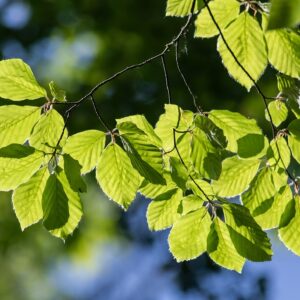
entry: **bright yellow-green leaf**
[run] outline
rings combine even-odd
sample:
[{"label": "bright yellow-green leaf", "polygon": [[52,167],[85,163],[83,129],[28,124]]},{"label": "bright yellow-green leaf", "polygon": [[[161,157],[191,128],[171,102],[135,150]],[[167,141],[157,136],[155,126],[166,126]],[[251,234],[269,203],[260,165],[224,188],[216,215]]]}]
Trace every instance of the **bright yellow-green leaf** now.
[{"label": "bright yellow-green leaf", "polygon": [[[228,24],[238,17],[240,10],[240,3],[235,0],[211,0],[208,4],[215,19],[221,29],[222,30],[226,28]],[[219,32],[210,15],[207,8],[203,8],[197,18],[195,22],[196,31],[195,32],[195,37],[200,37],[207,38],[212,37],[219,34]]]},{"label": "bright yellow-green leaf", "polygon": [[105,146],[106,136],[104,132],[96,130],[88,130],[76,134],[71,136],[67,139],[66,143],[63,149],[64,152],[70,154],[73,158],[77,160],[81,166],[81,173],[85,174],[89,172],[96,167],[97,164]]},{"label": "bright yellow-green leaf", "polygon": [[241,273],[243,267],[245,263],[246,259],[239,254],[236,249],[231,239],[230,233],[229,229],[226,224],[222,222],[219,218],[215,218],[208,237],[207,244],[207,251],[211,259],[219,265],[226,268],[230,270],[234,270]]},{"label": "bright yellow-green leaf", "polygon": [[248,187],[250,183],[255,176],[258,170],[260,163],[259,159],[240,159],[236,156],[234,156],[224,160],[222,163],[222,171],[220,176],[218,180],[213,182],[213,188],[217,195],[221,197],[232,197],[240,194],[245,191]]},{"label": "bright yellow-green leaf", "polygon": [[[167,3],[166,16],[174,16],[183,17],[190,14],[191,12],[193,1],[194,0],[168,0]],[[199,7],[199,2],[200,1],[196,0],[196,4],[193,13],[197,12]]]},{"label": "bright yellow-green leaf", "polygon": [[267,234],[263,231],[250,214],[248,209],[243,206],[235,204],[224,204],[222,205],[225,218],[225,222],[228,228],[230,235],[232,241],[237,251],[241,256],[246,258],[252,261],[264,261],[271,260],[272,255],[271,244]]},{"label": "bright yellow-green leaf", "polygon": [[37,151],[33,148],[16,144],[12,144],[8,146],[0,149],[0,170],[1,174],[0,179],[0,191],[6,191],[13,190],[21,184],[29,180],[32,176],[40,167],[43,161],[44,157],[42,153]]},{"label": "bright yellow-green leaf", "polygon": [[268,139],[263,135],[261,134],[249,134],[237,140],[238,148],[237,153],[240,158],[260,158],[266,155],[267,151],[269,147]]},{"label": "bright yellow-green leaf", "polygon": [[[170,104],[165,104],[165,113],[160,116],[159,120],[156,125],[155,129],[155,133],[158,135],[162,142],[163,147],[165,151],[169,151],[173,148],[174,144],[173,137],[173,128],[183,131],[187,130],[192,124],[193,120],[193,113],[189,111],[184,111],[176,105]],[[177,133],[177,139],[181,135]]]},{"label": "bright yellow-green leaf", "polygon": [[[53,153],[54,150],[64,129],[64,121],[62,117],[56,110],[52,109],[43,115],[35,126],[32,133],[30,137],[30,145],[34,147],[39,150],[49,154]],[[64,145],[68,134],[66,128],[65,130],[59,146],[60,147]]]},{"label": "bright yellow-green leaf", "polygon": [[29,137],[32,129],[39,119],[40,117],[40,108],[31,106],[20,106],[11,105],[7,106],[0,106],[0,147],[4,147],[10,144],[14,143],[23,144]]},{"label": "bright yellow-green leaf", "polygon": [[[281,101],[276,100],[269,103],[268,106],[274,125],[277,127],[283,122],[287,119],[288,115],[288,109],[285,103]],[[265,116],[268,121],[270,121],[269,115],[268,114],[266,109],[265,112]]]},{"label": "bright yellow-green leaf", "polygon": [[83,213],[82,210],[82,206],[80,198],[77,192],[72,189],[63,170],[59,169],[57,174],[53,174],[48,178],[42,199],[43,217],[43,223],[46,229],[50,231],[51,234],[64,240],[73,232],[80,222]]},{"label": "bright yellow-green leaf", "polygon": [[[204,180],[198,179],[194,179],[193,177],[194,181],[190,179],[187,183],[187,187],[192,190],[194,194],[198,196],[205,201],[207,200],[205,196],[206,194],[212,201],[213,199],[211,198],[213,198],[215,194],[211,185],[211,184]],[[205,194],[204,196],[204,192]]]},{"label": "bright yellow-green leaf", "polygon": [[[284,214],[285,215],[283,219],[282,219],[283,223],[279,230],[279,236],[280,240],[284,243],[287,248],[293,252],[298,255],[300,255],[300,241],[299,237],[300,233],[300,205],[299,203],[300,199],[298,195],[286,206],[286,210]],[[287,219],[285,221],[284,218],[285,218]]]},{"label": "bright yellow-green leaf", "polygon": [[66,102],[66,92],[58,87],[54,81],[51,81],[49,84],[50,91],[52,96],[53,96],[53,99],[59,102]]},{"label": "bright yellow-green leaf", "polygon": [[268,54],[269,62],[279,71],[285,74],[295,78],[300,78],[300,38],[299,34],[294,31],[289,30],[285,29],[280,29],[278,30],[272,30],[265,33],[265,35],[268,47]]},{"label": "bright yellow-green leaf", "polygon": [[42,199],[43,194],[49,175],[50,175],[48,169],[45,167],[35,173],[29,180],[18,187],[14,192],[12,198],[15,212],[20,224],[22,230],[38,222],[43,218]]},{"label": "bright yellow-green leaf", "polygon": [[285,177],[280,175],[271,168],[264,168],[252,182],[250,187],[242,196],[243,204],[248,208],[258,224],[264,229],[268,229],[275,228],[279,226],[281,216],[284,210],[286,205],[290,200],[292,196],[290,188],[287,184],[287,181]]},{"label": "bright yellow-green leaf", "polygon": [[273,167],[277,169],[287,169],[290,163],[291,155],[289,147],[284,137],[280,136],[271,141],[270,146],[267,153],[268,160],[268,164]]},{"label": "bright yellow-green leaf", "polygon": [[202,207],[203,207],[204,200],[198,196],[191,194],[193,195],[189,195],[183,198],[181,202],[180,213],[183,215],[185,215],[191,212],[199,209]]},{"label": "bright yellow-green leaf", "polygon": [[192,133],[191,154],[193,165],[195,169],[199,174],[202,177],[210,179],[217,179],[221,172],[221,158],[219,154],[217,149],[214,148],[209,139],[207,135],[201,129],[195,128]]},{"label": "bright yellow-green leaf", "polygon": [[176,222],[171,230],[168,240],[170,249],[171,252],[177,261],[180,262],[186,260],[190,260],[195,258],[199,256],[205,252],[207,248],[207,237],[209,233],[210,227],[212,222],[206,209],[204,207],[200,209],[183,216]]},{"label": "bright yellow-green leaf", "polygon": [[45,89],[40,86],[37,82],[29,66],[20,59],[9,59],[0,61],[0,97],[16,101],[26,100],[24,99],[32,100],[47,96]]},{"label": "bright yellow-green leaf", "polygon": [[250,134],[262,134],[261,129],[257,126],[256,121],[252,119],[248,119],[248,118],[238,113],[225,110],[212,110],[209,114],[209,119],[211,119],[218,127],[222,129],[226,138],[228,142],[227,149],[232,152],[237,152],[238,146],[238,140],[243,137]]},{"label": "bright yellow-green leaf", "polygon": [[154,230],[156,231],[165,229],[173,225],[178,218],[180,216],[178,212],[178,208],[183,197],[182,190],[178,189],[173,189],[155,198],[149,205],[147,211],[147,219],[148,225],[150,230]]},{"label": "bright yellow-green leaf", "polygon": [[[263,32],[257,20],[245,11],[239,15],[239,17],[226,28],[223,32],[225,39],[239,62],[247,71],[255,82],[258,80],[264,71],[267,65],[267,50]],[[218,50],[221,56],[223,63],[232,77],[249,90],[254,84],[253,82],[245,72],[238,64],[228,49],[221,36],[219,36],[218,43]]]},{"label": "bright yellow-green leaf", "polygon": [[110,144],[103,152],[99,160],[96,170],[96,177],[99,184],[102,189],[106,195],[117,203],[126,210],[135,198],[136,194],[141,182],[141,178],[138,172],[133,168],[130,160],[125,151],[121,147],[116,144]]}]

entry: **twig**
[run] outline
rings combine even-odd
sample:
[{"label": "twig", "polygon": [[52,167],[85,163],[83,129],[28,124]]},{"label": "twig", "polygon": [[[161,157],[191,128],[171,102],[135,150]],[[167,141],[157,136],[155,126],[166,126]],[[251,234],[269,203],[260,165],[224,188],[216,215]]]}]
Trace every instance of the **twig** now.
[{"label": "twig", "polygon": [[90,97],[95,113],[97,116],[97,117],[102,125],[106,130],[108,132],[112,134],[112,132],[109,128],[104,120],[101,116],[99,111],[96,105],[93,95],[90,96]]},{"label": "twig", "polygon": [[187,89],[193,100],[193,103],[198,112],[201,114],[203,113],[203,109],[197,104],[196,98],[191,89],[190,86],[187,81],[185,75],[184,75],[182,70],[181,69],[179,62],[178,47],[179,41],[175,43],[175,56],[177,68],[180,75]]},{"label": "twig", "polygon": [[166,87],[168,98],[168,103],[171,104],[171,91],[169,85],[169,77],[166,65],[165,59],[165,55],[164,55],[162,56],[161,57],[161,58],[163,69],[165,81]]}]

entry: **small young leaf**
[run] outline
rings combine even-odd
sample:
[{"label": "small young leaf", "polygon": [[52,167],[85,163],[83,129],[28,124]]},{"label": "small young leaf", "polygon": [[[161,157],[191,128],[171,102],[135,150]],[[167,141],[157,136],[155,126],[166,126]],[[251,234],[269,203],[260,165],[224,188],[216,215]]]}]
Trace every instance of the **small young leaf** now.
[{"label": "small young leaf", "polygon": [[26,182],[21,185],[15,189],[12,197],[14,209],[22,230],[23,230],[39,221],[43,218],[42,199],[43,194],[49,175],[48,169],[45,167],[38,171]]},{"label": "small young leaf", "polygon": [[27,100],[25,99],[32,100],[48,96],[44,88],[41,87],[37,82],[29,66],[20,59],[8,59],[0,61],[0,97],[16,101]]},{"label": "small young leaf", "polygon": [[180,216],[178,212],[178,208],[183,197],[182,191],[179,189],[173,189],[155,198],[149,205],[147,211],[147,219],[148,225],[150,230],[156,231],[165,229],[173,225],[178,218]]},{"label": "small young leaf", "polygon": [[[209,6],[214,17],[216,21],[222,30],[226,28],[228,24],[238,17],[240,9],[240,3],[235,0],[214,0],[209,2]],[[195,22],[196,31],[195,32],[195,37],[209,38],[219,34],[219,32],[210,15],[207,8],[203,8],[197,18]]]},{"label": "small young leaf", "polygon": [[243,69],[239,66],[232,54],[228,49],[221,36],[219,38],[217,47],[222,59],[223,63],[232,77],[249,90],[254,84],[253,80],[256,82],[260,77],[264,71],[267,65],[267,49],[264,37],[263,32],[257,20],[245,11],[239,15],[239,17],[226,28],[223,32],[226,41],[230,46],[230,47],[240,64],[245,68],[252,78],[251,80]]},{"label": "small young leaf", "polygon": [[181,217],[174,225],[170,232],[168,239],[170,250],[174,257],[179,262],[186,260],[190,260],[195,258],[199,256],[205,252],[207,248],[207,238],[210,228],[211,224],[211,220],[206,208],[202,207],[201,209],[195,211]]},{"label": "small young leaf", "polygon": [[291,157],[291,155],[289,147],[284,137],[280,136],[271,141],[270,146],[267,152],[268,164],[273,167],[277,169],[287,169],[290,163]]},{"label": "small young leaf", "polygon": [[138,172],[133,168],[130,160],[125,151],[121,147],[116,144],[110,144],[103,152],[99,160],[96,170],[96,177],[99,184],[102,189],[106,195],[117,203],[126,210],[135,198],[136,194],[141,182],[141,178]]},{"label": "small young leaf", "polygon": [[[287,119],[288,115],[288,109],[285,103],[281,101],[276,100],[274,101],[273,101],[268,104],[268,108],[270,112],[274,125],[277,127],[283,122]],[[268,114],[266,109],[265,112],[265,116],[268,121],[270,121],[269,115]]]},{"label": "small young leaf", "polygon": [[184,215],[185,215],[191,212],[199,209],[203,207],[204,201],[203,199],[196,195],[192,195],[189,195],[183,198],[181,202],[181,214]]},{"label": "small young leaf", "polygon": [[70,136],[67,140],[65,145],[63,149],[64,152],[70,154],[73,158],[77,160],[81,166],[81,173],[85,174],[89,172],[95,168],[103,151],[105,146],[106,136],[104,132],[96,130],[88,130],[86,131],[80,132],[74,135]]},{"label": "small young leaf", "polygon": [[49,84],[50,91],[52,96],[53,96],[53,99],[58,101],[59,102],[66,102],[66,92],[58,87],[54,81],[51,81]]}]

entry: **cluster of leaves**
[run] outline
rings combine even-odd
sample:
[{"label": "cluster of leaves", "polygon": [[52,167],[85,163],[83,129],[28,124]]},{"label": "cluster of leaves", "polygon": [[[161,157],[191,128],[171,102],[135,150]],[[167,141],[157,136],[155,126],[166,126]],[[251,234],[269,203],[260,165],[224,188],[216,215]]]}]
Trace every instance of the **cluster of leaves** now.
[{"label": "cluster of leaves", "polygon": [[[53,108],[58,104],[69,105],[66,101],[66,94],[51,81],[49,88],[52,98],[48,97],[46,90],[38,84],[29,66],[19,59],[4,60],[0,62],[0,97],[16,101],[46,98],[46,103],[41,107],[34,105],[4,105],[0,107],[0,191],[14,191],[12,196],[14,208],[22,229],[40,221],[52,235],[65,239],[78,225],[83,213],[80,194],[86,191],[84,176],[95,169],[96,179],[104,193],[126,210],[139,193],[152,200],[146,213],[150,230],[163,230],[172,226],[168,240],[171,252],[178,261],[193,259],[205,252],[219,265],[240,272],[246,260],[257,261],[270,260],[272,255],[271,244],[265,230],[278,227],[279,237],[288,248],[300,256],[300,243],[298,236],[300,225],[300,207],[297,177],[290,178],[290,174],[296,174],[297,164],[292,164],[292,158],[300,164],[300,129],[299,88],[297,79],[300,72],[300,38],[296,30],[286,29],[263,30],[267,25],[265,7],[259,3],[254,6],[253,1],[213,0],[198,14],[196,22],[196,37],[210,37],[221,33],[211,18],[210,9],[226,38],[219,36],[218,50],[230,74],[248,89],[257,81],[269,61],[274,67],[283,73],[278,75],[279,95],[269,104],[266,117],[271,118],[274,126],[279,127],[287,121],[288,117],[294,115],[294,120],[269,141],[254,120],[227,110],[213,110],[204,114],[184,110],[173,104],[167,104],[155,127],[151,126],[143,115],[135,115],[116,120],[116,128],[111,131],[87,130],[68,137],[65,119]],[[183,16],[189,14],[195,2],[188,0],[168,0],[167,15]],[[237,61],[249,70],[250,78],[240,67]],[[236,60],[226,45],[225,39],[232,47]],[[258,11],[261,17],[260,22],[255,18]],[[254,17],[249,13],[250,9],[255,11]],[[241,7],[247,8],[240,13]],[[271,23],[276,27],[276,20]]]}]

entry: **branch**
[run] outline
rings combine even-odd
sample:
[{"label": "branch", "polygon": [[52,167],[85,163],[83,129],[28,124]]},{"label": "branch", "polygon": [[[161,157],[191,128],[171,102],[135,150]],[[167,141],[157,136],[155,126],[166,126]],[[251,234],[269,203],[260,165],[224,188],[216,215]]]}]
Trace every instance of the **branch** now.
[{"label": "branch", "polygon": [[166,88],[168,97],[168,103],[171,104],[171,91],[169,85],[169,76],[167,71],[165,59],[165,55],[164,55],[160,57],[162,58],[161,59],[164,73]]}]

